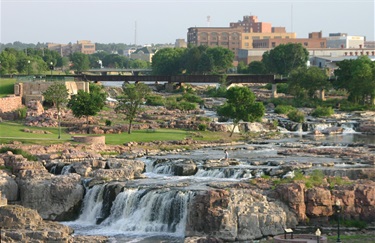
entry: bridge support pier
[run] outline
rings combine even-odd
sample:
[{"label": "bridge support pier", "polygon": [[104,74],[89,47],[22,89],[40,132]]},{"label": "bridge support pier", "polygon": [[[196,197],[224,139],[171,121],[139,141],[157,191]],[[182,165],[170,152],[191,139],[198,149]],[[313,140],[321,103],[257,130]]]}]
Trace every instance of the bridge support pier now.
[{"label": "bridge support pier", "polygon": [[165,84],[165,88],[168,92],[172,92],[174,88],[174,84],[171,82],[169,82]]},{"label": "bridge support pier", "polygon": [[277,90],[277,84],[272,84],[272,91],[271,98],[277,98],[278,97]]},{"label": "bridge support pier", "polygon": [[321,99],[323,101],[327,100],[325,98],[325,90],[323,89],[321,90],[319,90],[319,99]]}]

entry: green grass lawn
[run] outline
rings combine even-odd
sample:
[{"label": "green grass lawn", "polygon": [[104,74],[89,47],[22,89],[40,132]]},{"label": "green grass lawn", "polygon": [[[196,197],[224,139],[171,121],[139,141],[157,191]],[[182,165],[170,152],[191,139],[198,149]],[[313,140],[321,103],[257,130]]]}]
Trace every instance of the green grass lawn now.
[{"label": "green grass lawn", "polygon": [[3,97],[10,94],[14,94],[14,85],[16,81],[16,79],[5,79],[1,78],[0,81],[0,97]]},{"label": "green grass lawn", "polygon": [[[204,131],[199,132],[195,131],[187,131],[179,129],[156,129],[155,131],[143,130],[132,130],[131,134],[126,133],[116,134],[105,134],[106,140],[106,144],[111,145],[119,145],[128,142],[140,142],[163,141],[182,140],[188,138],[192,138],[193,140],[206,141],[230,140],[229,137],[229,133],[225,133]],[[58,139],[58,128],[49,128],[31,127],[23,125],[21,122],[0,122],[0,143],[8,143],[12,141],[20,141],[27,144],[49,144],[66,142],[71,141],[73,135],[67,134],[64,128],[61,129],[61,139]],[[47,131],[52,134],[29,133],[22,130],[24,129],[28,129],[32,131]]]}]

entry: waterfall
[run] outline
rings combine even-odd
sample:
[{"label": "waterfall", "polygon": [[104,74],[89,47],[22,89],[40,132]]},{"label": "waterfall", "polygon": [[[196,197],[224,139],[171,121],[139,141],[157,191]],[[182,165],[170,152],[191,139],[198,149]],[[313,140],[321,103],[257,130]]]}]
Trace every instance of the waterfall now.
[{"label": "waterfall", "polygon": [[80,216],[77,221],[82,224],[89,225],[95,225],[97,220],[97,219],[101,217],[101,210],[103,203],[103,195],[105,186],[103,185],[96,185],[87,191],[87,192],[84,198],[83,205]]},{"label": "waterfall", "polygon": [[63,167],[61,171],[61,175],[66,175],[70,173],[72,168],[73,168],[72,165],[67,165]]},{"label": "waterfall", "polygon": [[200,168],[196,174],[195,176],[198,177],[204,177],[223,178],[240,179],[243,178],[252,178],[251,170],[243,168],[222,168],[206,169]]},{"label": "waterfall", "polygon": [[[184,236],[185,231],[188,203],[194,194],[192,191],[183,191],[167,189],[128,189],[124,188],[124,191],[119,193],[114,201],[110,211],[110,215],[105,220],[101,222],[102,232],[110,232],[138,234],[153,233],[165,233],[172,234],[176,236]],[[96,225],[98,218],[101,218],[101,212],[103,205],[103,195],[105,195],[106,185],[96,185],[89,189],[84,199],[83,206],[80,217],[73,223],[83,225]]]},{"label": "waterfall", "polygon": [[159,232],[174,233],[183,237],[185,230],[187,211],[187,207],[189,200],[193,193],[189,192],[170,190],[145,190],[129,189],[119,194],[113,204],[110,216],[103,222],[104,225],[108,225],[110,228],[122,231],[129,231],[138,233],[153,232]]}]

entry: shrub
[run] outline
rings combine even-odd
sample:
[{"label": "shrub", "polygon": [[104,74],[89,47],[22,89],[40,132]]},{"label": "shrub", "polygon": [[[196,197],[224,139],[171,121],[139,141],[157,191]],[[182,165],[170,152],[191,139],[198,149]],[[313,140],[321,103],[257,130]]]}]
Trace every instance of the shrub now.
[{"label": "shrub", "polygon": [[17,149],[8,147],[3,147],[1,148],[0,149],[0,153],[4,153],[8,151],[10,151],[14,154],[22,155],[25,158],[30,161],[36,161],[38,160],[36,156],[29,153],[21,149]]},{"label": "shrub", "polygon": [[280,114],[287,114],[291,111],[293,111],[297,109],[290,105],[279,105],[275,108],[274,112],[275,110],[275,113]]},{"label": "shrub", "polygon": [[23,108],[20,108],[17,110],[19,119],[20,119],[22,120],[26,118],[27,112],[27,108],[25,107],[21,107]]},{"label": "shrub", "polygon": [[198,96],[194,94],[187,93],[182,96],[183,100],[187,100],[185,101],[196,103],[201,104],[203,103],[203,99]]},{"label": "shrub", "polygon": [[202,123],[198,125],[198,130],[201,131],[206,131],[207,127],[207,125]]},{"label": "shrub", "polygon": [[300,123],[304,122],[305,118],[305,116],[303,112],[297,110],[293,110],[288,113],[288,118],[292,121]]},{"label": "shrub", "polygon": [[332,107],[324,107],[318,106],[312,113],[311,115],[315,117],[329,117],[333,115],[334,113],[334,111]]},{"label": "shrub", "polygon": [[224,85],[220,85],[218,88],[214,87],[210,87],[204,92],[207,96],[212,97],[226,97],[227,87]]},{"label": "shrub", "polygon": [[106,127],[107,126],[111,126],[112,124],[112,122],[110,120],[106,119],[105,122]]},{"label": "shrub", "polygon": [[165,102],[165,100],[162,96],[158,95],[149,95],[146,97],[146,101],[145,103],[146,105],[155,106],[164,106]]}]

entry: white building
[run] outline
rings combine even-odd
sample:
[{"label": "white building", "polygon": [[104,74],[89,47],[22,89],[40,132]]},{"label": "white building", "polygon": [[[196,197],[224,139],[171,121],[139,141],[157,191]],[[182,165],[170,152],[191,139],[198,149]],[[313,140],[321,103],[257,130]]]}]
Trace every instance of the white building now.
[{"label": "white building", "polygon": [[364,36],[349,36],[345,33],[330,33],[328,38],[327,36],[327,48],[364,48],[365,38]]}]

